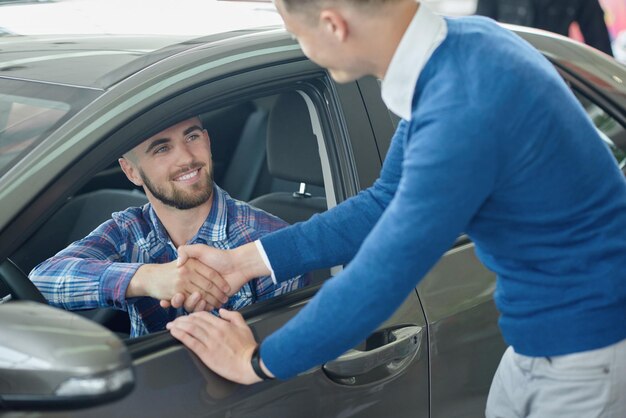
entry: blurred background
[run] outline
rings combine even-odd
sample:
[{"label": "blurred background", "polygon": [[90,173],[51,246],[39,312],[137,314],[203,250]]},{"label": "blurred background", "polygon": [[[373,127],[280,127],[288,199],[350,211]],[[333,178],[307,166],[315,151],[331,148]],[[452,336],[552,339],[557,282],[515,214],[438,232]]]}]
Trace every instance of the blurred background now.
[{"label": "blurred background", "polygon": [[[230,30],[271,25],[282,23],[271,2],[264,0],[248,1],[226,0],[0,0],[0,35],[38,34],[43,35],[68,34],[147,34],[204,35]],[[626,0],[599,0],[603,7],[615,57],[626,64]],[[448,16],[469,15],[475,13],[477,0],[424,0],[433,10]],[[578,41],[583,39],[574,24],[569,35]]]}]

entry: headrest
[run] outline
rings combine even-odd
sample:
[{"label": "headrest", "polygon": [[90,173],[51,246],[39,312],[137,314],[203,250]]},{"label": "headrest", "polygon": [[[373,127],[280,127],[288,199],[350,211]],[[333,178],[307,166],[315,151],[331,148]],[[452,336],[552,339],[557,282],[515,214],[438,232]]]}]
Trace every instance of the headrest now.
[{"label": "headrest", "polygon": [[317,138],[313,132],[310,115],[304,98],[298,92],[287,92],[280,95],[271,111],[268,122],[267,141],[267,152],[268,170],[273,177],[296,182],[301,182],[311,185],[324,186],[323,177],[319,154]]}]

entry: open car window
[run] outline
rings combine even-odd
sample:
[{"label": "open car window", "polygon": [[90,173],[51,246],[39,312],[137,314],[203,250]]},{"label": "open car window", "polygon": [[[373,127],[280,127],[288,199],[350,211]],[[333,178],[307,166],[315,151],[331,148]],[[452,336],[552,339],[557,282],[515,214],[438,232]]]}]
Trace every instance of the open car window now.
[{"label": "open car window", "polygon": [[[276,216],[291,224],[305,220],[335,204],[335,200],[327,154],[319,115],[310,96],[301,91],[289,91],[258,96],[225,106],[212,107],[197,113],[210,135],[215,183],[235,198]],[[74,242],[83,238],[105,221],[111,219],[111,213],[143,205],[148,202],[146,195],[127,179],[115,161],[90,179],[10,257],[26,275],[37,265]],[[126,312],[105,308],[78,312],[123,336],[129,335],[129,321]],[[306,283],[319,284],[330,276],[329,269],[311,273]]]}]

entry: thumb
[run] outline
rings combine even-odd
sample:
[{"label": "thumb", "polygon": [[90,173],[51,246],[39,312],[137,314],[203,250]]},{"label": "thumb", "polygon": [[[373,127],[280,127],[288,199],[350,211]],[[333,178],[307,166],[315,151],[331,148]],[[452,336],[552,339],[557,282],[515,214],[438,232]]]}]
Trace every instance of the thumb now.
[{"label": "thumb", "polygon": [[235,325],[240,326],[242,325],[247,326],[247,325],[243,317],[240,313],[236,311],[231,311],[223,308],[218,311],[220,312],[219,313],[220,317],[229,322],[230,322]]},{"label": "thumb", "polygon": [[211,247],[201,244],[194,244],[190,245],[183,245],[178,248],[178,259],[177,266],[181,266],[190,258],[194,258],[199,260],[209,267],[211,265],[210,260],[211,262],[210,251]]},{"label": "thumb", "polygon": [[185,263],[189,257],[187,254],[187,250],[186,247],[188,246],[181,246],[177,248],[178,254],[178,256],[176,266],[180,267],[185,264]]}]

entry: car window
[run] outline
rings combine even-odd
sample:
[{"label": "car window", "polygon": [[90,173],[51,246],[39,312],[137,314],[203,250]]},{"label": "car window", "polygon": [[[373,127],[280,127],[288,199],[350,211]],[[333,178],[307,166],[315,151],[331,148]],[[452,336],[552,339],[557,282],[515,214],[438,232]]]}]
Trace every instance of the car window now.
[{"label": "car window", "polygon": [[619,122],[600,107],[582,94],[576,92],[575,94],[585,109],[598,131],[602,139],[612,153],[621,169],[626,168],[626,152],[622,149],[626,143],[626,129]]},{"label": "car window", "polygon": [[[333,199],[327,200],[327,195],[332,194],[332,183],[327,160],[322,163],[322,153],[326,160],[320,118],[308,95],[295,90],[247,99],[237,104],[210,108],[196,113],[209,133],[215,170],[214,182],[235,198],[274,215],[289,223],[305,220],[335,204]],[[22,271],[28,273],[38,264],[65,248],[70,244],[86,236],[99,225],[111,218],[111,212],[122,211],[126,208],[140,206],[148,201],[142,192],[131,189],[135,186],[121,173],[117,162],[113,163],[90,179],[10,257]],[[129,321],[127,313],[106,309],[81,311],[81,315],[88,317],[123,335],[129,335]],[[61,118],[72,109],[59,104],[31,100],[32,105],[40,104],[43,112],[59,111],[55,116]],[[320,283],[330,276],[328,269],[311,273],[300,282],[307,285]],[[285,292],[297,289],[287,286]]]},{"label": "car window", "polygon": [[0,79],[0,90],[4,93],[0,94],[0,176],[5,172],[49,133],[85,105],[88,100],[94,93],[85,89],[81,89],[14,80]]}]

